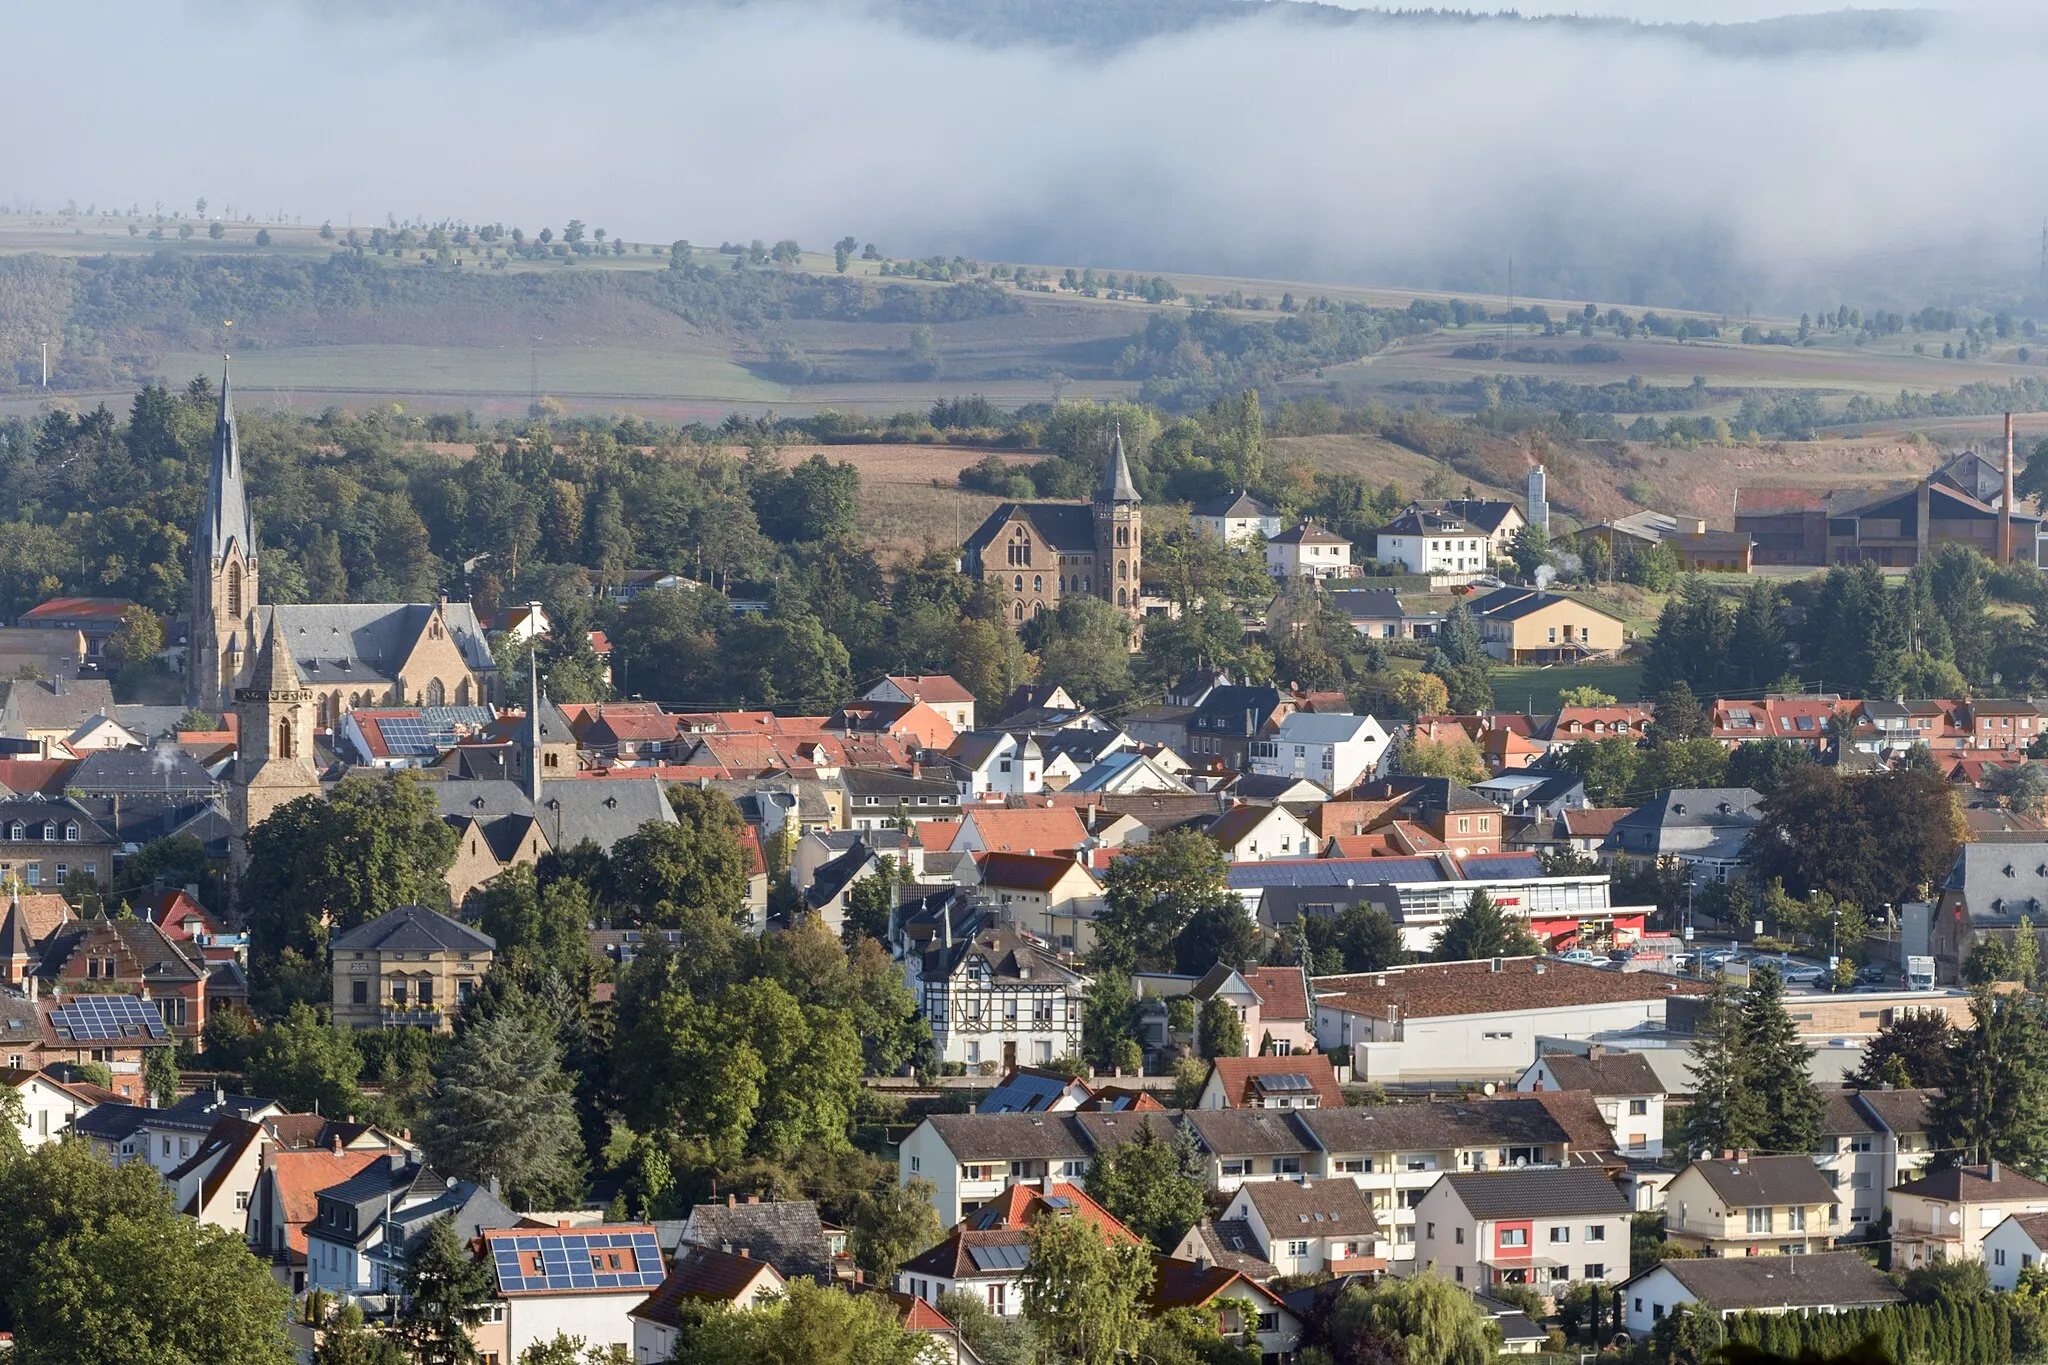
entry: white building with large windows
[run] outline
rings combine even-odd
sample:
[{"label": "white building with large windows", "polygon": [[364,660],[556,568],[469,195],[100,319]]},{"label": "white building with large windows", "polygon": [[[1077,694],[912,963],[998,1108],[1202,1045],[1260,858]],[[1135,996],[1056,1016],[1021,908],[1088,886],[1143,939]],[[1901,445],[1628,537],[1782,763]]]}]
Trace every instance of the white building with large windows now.
[{"label": "white building with large windows", "polygon": [[949,910],[940,913],[940,936],[906,959],[906,976],[921,1013],[931,1027],[938,1060],[993,1074],[1080,1055],[1083,1006],[1090,979],[1061,962],[1049,945],[1010,926],[996,923],[982,910],[969,908],[965,916]]}]

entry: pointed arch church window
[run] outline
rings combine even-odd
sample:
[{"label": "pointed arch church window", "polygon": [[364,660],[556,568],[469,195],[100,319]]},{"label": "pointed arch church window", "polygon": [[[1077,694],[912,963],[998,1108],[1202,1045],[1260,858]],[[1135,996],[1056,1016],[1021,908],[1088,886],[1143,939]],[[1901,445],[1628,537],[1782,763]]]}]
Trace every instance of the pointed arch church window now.
[{"label": "pointed arch church window", "polygon": [[290,718],[280,720],[278,727],[277,757],[290,759],[295,756],[294,738]]},{"label": "pointed arch church window", "polygon": [[427,682],[424,692],[424,704],[430,706],[441,706],[445,704],[446,696],[444,684],[439,678],[433,678]]},{"label": "pointed arch church window", "polygon": [[239,564],[231,564],[227,576],[227,609],[230,617],[239,619],[243,614],[243,583],[242,570]]}]

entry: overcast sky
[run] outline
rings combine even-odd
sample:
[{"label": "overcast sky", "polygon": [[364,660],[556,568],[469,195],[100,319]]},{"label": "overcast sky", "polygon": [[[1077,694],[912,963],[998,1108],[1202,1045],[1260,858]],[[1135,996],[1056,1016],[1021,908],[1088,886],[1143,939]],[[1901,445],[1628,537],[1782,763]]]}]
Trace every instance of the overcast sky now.
[{"label": "overcast sky", "polygon": [[[2048,107],[2033,97],[2048,33],[2038,3],[1945,3],[1926,40],[1904,49],[1734,61],[1676,40],[1504,25],[1343,29],[1252,19],[1088,57],[1051,49],[992,50],[920,37],[830,0],[770,0],[527,29],[483,9],[444,10],[433,20],[249,0],[72,0],[14,9],[4,21],[14,50],[58,59],[12,62],[0,103],[17,135],[0,159],[0,200],[223,207],[369,225],[390,213],[556,227],[572,216],[635,240],[795,237],[812,247],[849,233],[901,254],[941,251],[1115,266],[1260,270],[1314,278],[1360,278],[1453,251],[1502,258],[1544,221],[1552,242],[1611,241],[1616,252],[1678,233],[1719,233],[1742,258],[1781,273],[1818,261],[1884,261],[1937,244],[2024,264],[2048,201],[2031,172],[2048,140]],[[1764,0],[1607,0],[1598,11],[1647,18],[1748,18],[1796,11]]]}]

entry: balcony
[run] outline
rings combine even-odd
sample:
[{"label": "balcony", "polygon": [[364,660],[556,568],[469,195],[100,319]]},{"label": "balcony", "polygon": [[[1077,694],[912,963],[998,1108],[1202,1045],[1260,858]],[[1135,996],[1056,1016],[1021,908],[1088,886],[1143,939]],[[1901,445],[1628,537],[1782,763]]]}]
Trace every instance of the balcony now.
[{"label": "balcony", "polygon": [[387,1004],[381,1008],[380,1016],[382,1025],[387,1028],[412,1027],[433,1030],[440,1028],[445,1019],[441,1008],[435,1005],[403,1005]]}]

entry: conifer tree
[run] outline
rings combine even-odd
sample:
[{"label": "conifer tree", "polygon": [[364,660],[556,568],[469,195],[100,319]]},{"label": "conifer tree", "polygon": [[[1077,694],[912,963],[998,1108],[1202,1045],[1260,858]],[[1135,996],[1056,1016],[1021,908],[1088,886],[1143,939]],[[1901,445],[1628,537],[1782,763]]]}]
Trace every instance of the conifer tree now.
[{"label": "conifer tree", "polygon": [[1808,1152],[1820,1137],[1825,1105],[1809,1073],[1812,1050],[1804,1046],[1784,1005],[1782,983],[1776,969],[1766,966],[1758,968],[1742,1003],[1742,1030],[1746,1077],[1758,1103],[1759,1115],[1754,1144],[1769,1152]]},{"label": "conifer tree", "polygon": [[2048,1168],[2048,1038],[2044,1038],[2041,1006],[2034,996],[2018,993],[1998,995],[1980,986],[1971,1006],[1975,1027],[1959,1031],[1950,1052],[1948,1075],[1930,1111],[1930,1135],[1936,1150],[1953,1151],[1959,1161],[1971,1164],[1997,1159],[2036,1177]]},{"label": "conifer tree", "polygon": [[1693,1104],[1685,1111],[1684,1138],[1689,1154],[1745,1149],[1754,1144],[1762,1122],[1761,1099],[1752,1085],[1744,1033],[1742,999],[1732,987],[1722,984],[1708,997],[1697,1027],[1690,1072],[1694,1090]]},{"label": "conifer tree", "polygon": [[1436,937],[1433,956],[1440,961],[1465,961],[1505,956],[1530,956],[1541,952],[1541,946],[1529,931],[1525,921],[1507,916],[1483,888],[1472,893],[1466,907],[1449,918]]}]

